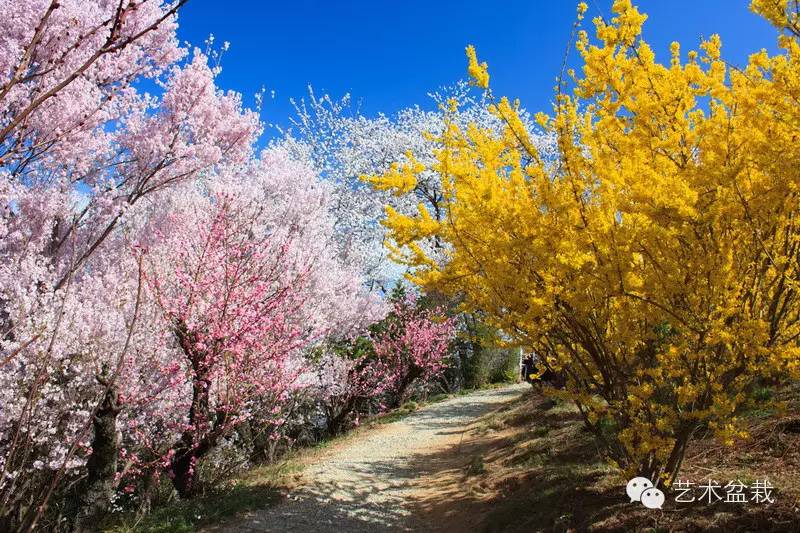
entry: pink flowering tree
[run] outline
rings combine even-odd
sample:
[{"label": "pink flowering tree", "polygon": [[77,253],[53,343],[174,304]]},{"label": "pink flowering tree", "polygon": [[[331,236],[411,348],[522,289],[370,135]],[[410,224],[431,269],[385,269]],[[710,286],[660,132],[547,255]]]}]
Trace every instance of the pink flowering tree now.
[{"label": "pink flowering tree", "polygon": [[382,360],[387,372],[385,388],[388,398],[388,407],[397,407],[406,400],[411,386],[416,382],[427,383],[438,377],[446,369],[450,343],[454,339],[455,325],[452,318],[442,318],[440,309],[427,309],[419,305],[414,296],[401,296],[395,299],[394,306],[380,332],[375,335],[374,348],[376,355]]},{"label": "pink flowering tree", "polygon": [[316,385],[319,391],[319,399],[329,434],[336,434],[358,424],[362,416],[381,412],[388,408],[396,407],[406,400],[413,385],[428,385],[440,376],[449,363],[449,348],[455,332],[454,320],[441,317],[443,311],[439,308],[427,309],[416,298],[397,291],[392,296],[393,304],[388,316],[372,325],[370,335],[326,343],[322,356],[314,361]]},{"label": "pink flowering tree", "polygon": [[211,213],[187,224],[170,240],[169,261],[175,265],[171,270],[155,270],[148,278],[184,358],[191,384],[191,401],[180,437],[170,450],[170,471],[175,486],[181,496],[192,495],[196,485],[197,461],[211,450],[246,414],[253,400],[267,394],[279,395],[287,380],[285,364],[289,355],[304,344],[303,332],[294,319],[304,303],[303,292],[308,266],[295,264],[289,254],[290,241],[282,239],[276,242],[271,235],[259,234],[258,221],[260,206],[238,204],[226,196],[216,196]]},{"label": "pink flowering tree", "polygon": [[338,245],[331,187],[319,181],[312,166],[273,148],[256,157],[252,148],[261,128],[258,114],[243,108],[240,95],[218,88],[215,52],[186,49],[178,43],[176,13],[184,1],[140,0],[0,0],[0,45],[0,530],[45,530],[62,519],[48,512],[52,500],[66,501],[70,490],[78,491],[76,530],[103,512],[115,490],[136,490],[130,480],[160,469],[173,471],[179,491],[188,495],[196,485],[196,462],[237,424],[257,416],[277,432],[284,429],[288,404],[300,385],[303,353],[326,337],[354,335],[386,314],[383,304],[364,292],[361,266]]},{"label": "pink flowering tree", "polygon": [[245,429],[251,423],[273,440],[281,438],[303,388],[304,352],[328,338],[355,335],[385,314],[385,306],[363,288],[357,267],[344,263],[331,242],[334,227],[329,208],[329,189],[320,182],[309,165],[293,158],[281,147],[264,151],[258,161],[176,192],[169,203],[158,206],[163,215],[153,217],[147,278],[177,345],[177,360],[166,357],[161,364],[164,374],[188,375],[187,380],[176,379],[171,388],[191,401],[175,402],[167,415],[155,413],[156,426],[176,428],[176,441],[150,444],[151,455],[164,457],[177,491],[187,497],[197,488],[197,463],[235,429]]},{"label": "pink flowering tree", "polygon": [[[11,185],[21,184],[29,196],[27,215],[44,226],[49,238],[43,251],[54,267],[53,280],[43,280],[51,290],[62,288],[115,231],[142,199],[219,165],[243,162],[251,153],[252,143],[261,126],[256,114],[242,109],[239,94],[219,90],[214,81],[220,69],[209,66],[207,54],[195,50],[190,60],[184,60],[189,52],[177,44],[175,13],[184,2],[167,3],[156,0],[114,2],[66,0],[22,0],[0,5],[3,12],[15,14],[0,21],[0,31],[5,37],[0,48],[0,179]],[[136,83],[148,78],[162,88],[158,97],[136,89]]]},{"label": "pink flowering tree", "polygon": [[391,382],[387,377],[390,369],[383,358],[378,357],[369,338],[364,336],[329,345],[326,351],[315,364],[319,398],[325,418],[327,432],[333,436],[359,424],[361,416],[370,411],[382,411],[382,398]]},{"label": "pink flowering tree", "polygon": [[[183,3],[153,0],[109,2],[98,0],[1,0],[0,11],[11,15],[0,18],[0,219],[0,455],[0,529],[34,530],[53,496],[87,469],[85,495],[97,492],[116,468],[116,455],[99,453],[120,440],[115,416],[122,402],[133,399],[122,390],[138,388],[127,379],[146,372],[140,362],[160,351],[156,346],[163,339],[146,300],[138,289],[138,266],[129,248],[148,213],[169,191],[202,175],[249,160],[260,125],[257,114],[242,109],[240,96],[216,87],[217,68],[209,66],[208,53],[195,51],[190,58],[176,37],[176,13]],[[145,78],[161,87],[153,96],[137,88]]]}]

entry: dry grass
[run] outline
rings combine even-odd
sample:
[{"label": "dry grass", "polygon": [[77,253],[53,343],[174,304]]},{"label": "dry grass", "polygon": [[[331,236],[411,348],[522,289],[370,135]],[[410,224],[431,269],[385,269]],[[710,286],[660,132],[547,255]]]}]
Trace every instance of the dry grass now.
[{"label": "dry grass", "polygon": [[189,500],[176,500],[155,509],[144,517],[133,514],[113,515],[108,518],[108,523],[101,525],[99,529],[107,533],[187,533],[194,532],[207,525],[215,524],[241,513],[274,505],[286,497],[286,493],[297,481],[301,467],[291,459],[278,464],[258,466],[235,478],[223,483],[210,492]]},{"label": "dry grass", "polygon": [[712,478],[723,484],[738,479],[747,484],[766,477],[774,487],[775,504],[692,503],[679,505],[669,493],[663,511],[651,510],[627,500],[624,489],[625,481],[605,463],[590,434],[584,430],[576,412],[569,404],[550,401],[534,391],[487,419],[458,446],[440,454],[438,471],[420,481],[413,512],[418,520],[415,529],[430,531],[576,531],[751,531],[800,532],[800,417],[792,414],[798,412],[800,390],[785,391],[789,408],[780,414],[753,411],[748,414],[752,437],[731,447],[724,447],[702,437],[690,446],[681,478],[700,483]]}]

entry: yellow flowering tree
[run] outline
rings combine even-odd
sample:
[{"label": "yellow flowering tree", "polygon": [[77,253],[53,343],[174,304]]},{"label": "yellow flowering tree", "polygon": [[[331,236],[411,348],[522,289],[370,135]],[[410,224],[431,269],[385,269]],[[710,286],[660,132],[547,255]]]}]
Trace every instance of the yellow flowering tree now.
[{"label": "yellow flowering tree", "polygon": [[[598,437],[612,461],[628,474],[638,473],[669,485],[679,470],[687,442],[699,427],[710,427],[727,443],[741,433],[735,415],[759,378],[800,374],[798,283],[800,276],[800,55],[797,2],[757,0],[750,6],[780,28],[781,54],[754,53],[744,69],[733,68],[722,59],[720,38],[713,36],[683,58],[678,43],[672,43],[669,63],[660,63],[640,32],[646,17],[626,0],[615,0],[612,21],[594,20],[596,39],[577,31],[576,46],[582,60],[582,72],[565,72],[571,82],[559,83],[552,115],[536,115],[541,128],[558,136],[558,156],[543,157],[522,126],[516,105],[503,98],[491,106],[506,128],[500,134],[475,126],[446,128],[434,170],[441,178],[441,218],[433,217],[422,207],[417,217],[387,212],[396,258],[412,267],[411,279],[429,289],[459,296],[470,310],[481,310],[494,325],[568,375],[565,395],[577,404],[588,428]],[[379,187],[411,190],[420,165],[413,161],[373,180]],[[467,51],[470,75],[478,86],[488,87],[489,73],[470,46]],[[431,237],[444,244],[447,261],[433,261],[419,243]],[[579,5],[579,21],[587,6]]]}]

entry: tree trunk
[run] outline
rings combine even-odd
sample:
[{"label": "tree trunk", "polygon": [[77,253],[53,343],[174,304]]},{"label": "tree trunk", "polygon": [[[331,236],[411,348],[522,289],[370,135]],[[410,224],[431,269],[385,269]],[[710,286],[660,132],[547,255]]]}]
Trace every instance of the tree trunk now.
[{"label": "tree trunk", "polygon": [[107,389],[103,402],[94,417],[93,426],[92,452],[87,461],[87,476],[78,486],[78,509],[74,524],[74,531],[79,532],[89,530],[93,528],[97,519],[104,515],[110,505],[114,495],[120,440],[116,425],[117,417],[120,411],[117,401],[118,397],[116,386],[112,384]]},{"label": "tree trunk", "polygon": [[192,448],[183,447],[175,451],[177,452],[171,463],[173,485],[179,496],[183,499],[191,497],[194,493],[196,489],[196,472],[195,468],[197,459]]},{"label": "tree trunk", "polygon": [[173,485],[181,498],[185,499],[194,496],[197,492],[200,480],[197,468],[199,460],[212,450],[222,434],[221,429],[224,425],[224,417],[220,415],[220,422],[211,430],[206,433],[196,441],[193,432],[187,432],[175,446],[175,454],[171,463],[172,479]]},{"label": "tree trunk", "polygon": [[352,397],[351,396],[339,410],[337,414],[329,417],[327,422],[328,428],[328,433],[332,436],[340,435],[346,428],[346,423],[349,416],[355,408],[356,398]]},{"label": "tree trunk", "polygon": [[664,472],[668,475],[667,482],[672,483],[676,478],[679,472],[685,454],[686,448],[697,426],[695,423],[682,428],[678,433],[675,444],[665,467]]},{"label": "tree trunk", "polygon": [[212,437],[215,432],[209,419],[209,395],[210,381],[198,376],[193,382],[193,397],[189,415],[189,427],[182,435],[178,443],[174,446],[175,454],[171,462],[172,482],[181,499],[191,497],[197,489],[198,474],[196,468],[198,459],[212,447]]},{"label": "tree trunk", "polygon": [[413,366],[409,372],[400,382],[395,391],[390,407],[395,408],[401,406],[406,399],[408,389],[416,378],[417,379],[422,373],[421,369],[415,366]]}]

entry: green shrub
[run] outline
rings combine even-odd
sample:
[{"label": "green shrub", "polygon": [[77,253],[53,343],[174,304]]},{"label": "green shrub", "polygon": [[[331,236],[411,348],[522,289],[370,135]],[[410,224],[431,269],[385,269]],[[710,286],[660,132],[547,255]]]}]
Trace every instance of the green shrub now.
[{"label": "green shrub", "polygon": [[517,382],[520,371],[520,353],[519,349],[496,348],[490,351],[490,383],[500,383]]}]

